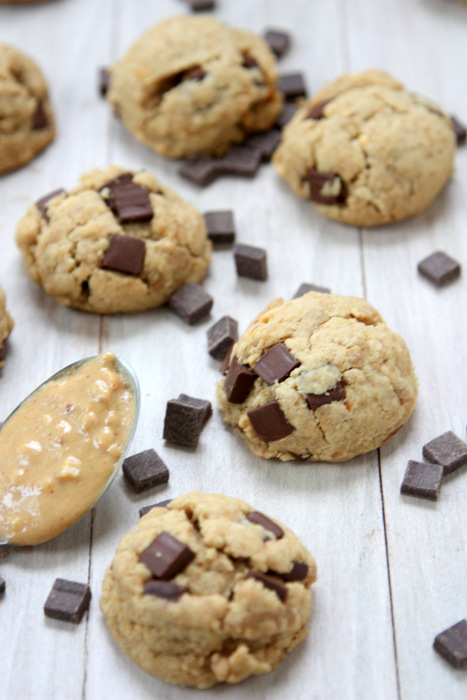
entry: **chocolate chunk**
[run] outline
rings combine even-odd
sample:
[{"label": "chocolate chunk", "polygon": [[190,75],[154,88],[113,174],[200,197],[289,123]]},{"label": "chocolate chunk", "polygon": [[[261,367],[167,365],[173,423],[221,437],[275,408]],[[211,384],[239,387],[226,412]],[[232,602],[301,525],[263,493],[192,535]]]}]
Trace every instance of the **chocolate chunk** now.
[{"label": "chocolate chunk", "polygon": [[47,195],[43,197],[37,201],[35,203],[37,207],[41,213],[42,217],[48,222],[50,222],[50,218],[49,218],[47,209],[45,205],[52,199],[57,196],[65,192],[64,188],[60,188],[53,191]]},{"label": "chocolate chunk", "polygon": [[219,160],[206,156],[195,156],[185,161],[178,171],[180,175],[201,187],[205,187],[216,179],[220,175]]},{"label": "chocolate chunk", "polygon": [[288,124],[295,115],[298,109],[297,105],[293,103],[288,103],[286,102],[283,107],[276,122],[276,126],[282,129]]},{"label": "chocolate chunk", "polygon": [[215,0],[189,0],[189,4],[192,11],[196,12],[197,11],[202,11],[211,10],[215,9],[216,5]]},{"label": "chocolate chunk", "polygon": [[324,172],[311,168],[308,171],[308,178],[310,189],[310,198],[313,202],[329,205],[344,203],[346,196],[344,183],[339,175],[334,173]]},{"label": "chocolate chunk", "polygon": [[247,413],[253,428],[260,439],[267,442],[277,440],[285,437],[293,432],[294,428],[287,420],[281,408],[278,400],[274,400],[262,406],[251,410]]},{"label": "chocolate chunk", "polygon": [[101,268],[136,276],[140,275],[143,268],[145,253],[145,243],[142,239],[116,234],[109,236],[109,245],[104,255]]},{"label": "chocolate chunk", "polygon": [[168,579],[172,578],[185,569],[195,556],[194,552],[185,544],[165,531],[156,537],[153,541],[139,556],[139,561],[145,564],[149,570],[153,573],[156,578],[164,579]]},{"label": "chocolate chunk", "polygon": [[345,388],[342,382],[340,380],[333,388],[322,394],[307,394],[307,401],[309,409],[314,410],[324,405],[337,401],[341,401],[345,399]]},{"label": "chocolate chunk", "polygon": [[427,463],[422,463],[411,460],[409,460],[402,484],[400,490],[401,494],[409,495],[436,501],[440,490],[443,473],[443,469],[442,465]]},{"label": "chocolate chunk", "polygon": [[452,431],[447,431],[423,446],[423,457],[433,463],[442,465],[444,469],[444,475],[454,471],[467,463],[467,444],[460,439]]},{"label": "chocolate chunk", "polygon": [[297,72],[293,73],[290,73],[279,75],[279,80],[278,85],[279,91],[283,93],[286,100],[292,100],[298,97],[306,96],[307,92],[304,80],[302,73]]},{"label": "chocolate chunk", "polygon": [[238,404],[243,403],[248,395],[257,375],[248,367],[240,364],[235,356],[231,362],[225,380],[224,385],[227,401]]},{"label": "chocolate chunk", "polygon": [[236,320],[226,315],[209,328],[207,332],[208,344],[208,352],[214,359],[223,360],[234,342],[238,340],[238,324]]},{"label": "chocolate chunk", "polygon": [[254,511],[246,516],[249,521],[253,523],[261,526],[272,533],[276,539],[281,539],[284,535],[284,531],[277,525],[266,516],[260,512]]},{"label": "chocolate chunk", "polygon": [[169,299],[169,308],[181,318],[189,325],[193,325],[201,319],[208,315],[213,305],[213,299],[198,283],[190,283],[177,290]]},{"label": "chocolate chunk", "polygon": [[455,668],[462,668],[467,666],[467,619],[463,619],[451,627],[438,634],[435,638],[433,645],[434,649]]},{"label": "chocolate chunk", "polygon": [[246,577],[248,579],[253,579],[263,584],[265,587],[274,591],[282,602],[284,602],[287,596],[287,589],[280,580],[276,579],[276,578],[263,573],[250,570]]},{"label": "chocolate chunk", "polygon": [[234,145],[229,150],[222,158],[217,159],[218,168],[222,173],[229,174],[238,175],[251,178],[255,176],[262,159],[262,154],[260,150],[249,145]]},{"label": "chocolate chunk", "polygon": [[456,117],[452,115],[451,118],[451,122],[454,133],[456,137],[456,141],[458,146],[465,145],[467,136],[467,129]]},{"label": "chocolate chunk", "polygon": [[91,592],[89,586],[85,584],[59,578],[57,578],[47,599],[44,606],[44,612],[47,617],[78,624],[89,607],[91,596]]},{"label": "chocolate chunk", "polygon": [[236,244],[234,250],[234,255],[237,274],[239,276],[262,281],[267,280],[267,255],[264,249],[243,244]]},{"label": "chocolate chunk", "polygon": [[226,375],[228,371],[231,361],[231,357],[234,344],[233,342],[226,354],[224,359],[221,364],[219,370],[222,375]]},{"label": "chocolate chunk", "polygon": [[[5,338],[0,346],[0,362],[4,361],[7,355],[8,349],[8,338]],[[0,426],[1,428],[1,423]]]},{"label": "chocolate chunk", "polygon": [[118,218],[121,223],[127,223],[145,221],[152,219],[153,215],[153,211],[149,196],[149,192],[146,188],[131,182],[112,187],[112,191],[113,205]]},{"label": "chocolate chunk", "polygon": [[155,507],[165,507],[170,503],[172,499],[166,499],[168,500],[164,500],[157,503],[142,507],[139,511],[140,518],[142,517]]},{"label": "chocolate chunk", "polygon": [[292,568],[289,572],[284,574],[280,574],[280,577],[285,581],[300,581],[305,580],[308,574],[309,568],[307,564],[302,562],[294,562]]},{"label": "chocolate chunk", "polygon": [[163,433],[163,438],[169,442],[188,447],[196,447],[199,441],[200,434],[211,414],[212,410],[210,402],[202,400],[194,399],[183,394],[181,394],[178,399],[174,399],[167,402]]},{"label": "chocolate chunk", "polygon": [[308,283],[302,283],[295,293],[293,298],[298,298],[302,296],[311,291],[317,292],[325,294],[329,294],[331,291],[329,288],[323,287]]},{"label": "chocolate chunk", "polygon": [[204,213],[204,217],[208,235],[208,238],[215,244],[230,244],[234,242],[235,236],[234,216],[232,210],[221,210],[217,211],[209,211]]},{"label": "chocolate chunk", "polygon": [[106,96],[110,86],[110,73],[109,69],[105,68],[101,68],[99,71],[99,92],[102,97]]},{"label": "chocolate chunk", "polygon": [[276,381],[281,382],[286,379],[295,368],[299,367],[301,363],[297,360],[293,356],[287,348],[284,343],[277,343],[264,354],[255,364],[253,369],[268,385],[272,385]]},{"label": "chocolate chunk", "polygon": [[183,80],[190,80],[198,82],[202,80],[206,76],[206,72],[202,68],[198,66],[187,71],[183,75]]},{"label": "chocolate chunk", "polygon": [[42,101],[39,101],[37,105],[36,110],[32,118],[32,130],[41,130],[49,126],[49,121],[43,105]]},{"label": "chocolate chunk", "polygon": [[108,189],[112,192],[110,192],[108,198],[109,207],[110,205],[113,210],[115,205],[113,201],[109,201],[111,198],[113,189],[115,189],[120,186],[130,184],[133,182],[133,178],[134,174],[129,171],[121,174],[111,180],[106,182],[100,189],[101,196],[106,189]]},{"label": "chocolate chunk", "polygon": [[243,58],[242,66],[248,69],[256,68],[260,66],[259,65],[257,61],[251,56],[247,54],[245,54]]},{"label": "chocolate chunk", "polygon": [[1,595],[5,592],[6,584],[5,580],[0,575],[0,595]]},{"label": "chocolate chunk", "polygon": [[270,161],[273,154],[280,142],[282,137],[281,130],[273,128],[267,131],[256,133],[248,137],[246,144],[259,150],[262,156],[262,160],[266,162]]},{"label": "chocolate chunk", "polygon": [[153,449],[148,449],[125,459],[122,467],[125,478],[131,487],[136,493],[140,493],[157,485],[167,483],[169,479],[169,471],[167,467],[161,459]]},{"label": "chocolate chunk", "polygon": [[441,251],[437,251],[424,259],[418,264],[418,272],[438,287],[446,285],[456,280],[460,275],[461,271],[461,267],[459,263]]},{"label": "chocolate chunk", "polygon": [[289,48],[290,44],[290,35],[284,31],[272,29],[268,29],[265,33],[264,37],[270,48],[277,57],[282,57],[286,52]]},{"label": "chocolate chunk", "polygon": [[315,104],[311,107],[306,116],[306,119],[317,120],[321,120],[324,116],[324,107],[335,98],[330,98],[332,99],[325,100]]},{"label": "chocolate chunk", "polygon": [[179,585],[169,581],[159,580],[150,580],[145,584],[144,591],[145,595],[151,595],[173,601],[178,600],[182,594],[188,591],[188,587]]}]

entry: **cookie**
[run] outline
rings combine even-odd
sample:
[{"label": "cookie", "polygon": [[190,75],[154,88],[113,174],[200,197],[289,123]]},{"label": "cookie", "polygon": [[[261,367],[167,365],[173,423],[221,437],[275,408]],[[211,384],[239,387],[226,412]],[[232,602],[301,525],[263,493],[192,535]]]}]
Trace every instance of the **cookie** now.
[{"label": "cookie", "polygon": [[114,638],[131,659],[151,673],[170,683],[205,688],[220,682],[235,683],[248,677],[270,671],[306,636],[312,598],[310,586],[316,579],[316,565],[312,556],[289,529],[240,500],[222,495],[204,494],[194,492],[174,499],[165,507],[153,507],[120,542],[103,581],[101,608]]},{"label": "cookie", "polygon": [[177,16],[162,21],[143,35],[111,69],[110,86],[107,96],[125,125],[136,138],[163,155],[175,158],[201,154],[222,155],[231,144],[243,141],[246,134],[267,129],[273,125],[281,109],[282,97],[277,89],[277,78],[275,57],[264,40],[249,32],[228,27],[210,16]]},{"label": "cookie", "polygon": [[47,86],[39,68],[33,60],[14,48],[0,43],[0,173],[11,171],[25,164],[38,154],[53,140],[55,133],[54,118],[49,100]]},{"label": "cookie", "polygon": [[96,313],[131,312],[155,307],[165,303],[178,288],[190,282],[199,282],[205,275],[211,251],[203,216],[197,210],[159,182],[147,171],[129,172],[118,166],[112,166],[105,170],[96,169],[81,178],[81,184],[69,191],[57,190],[30,206],[25,216],[19,221],[16,236],[28,274],[61,304]]},{"label": "cookie", "polygon": [[13,320],[6,309],[5,300],[5,295],[2,288],[0,286],[0,367],[4,366],[4,362],[7,352],[7,339],[10,334],[14,324]]},{"label": "cookie", "polygon": [[311,461],[342,462],[379,447],[401,428],[414,410],[417,393],[417,382],[409,353],[403,340],[388,328],[378,312],[365,299],[311,292],[285,303],[282,299],[273,300],[253,321],[233,348],[227,374],[217,387],[218,400],[226,422],[233,426],[255,454],[263,458],[296,459]]},{"label": "cookie", "polygon": [[343,76],[321,90],[299,110],[284,130],[283,139],[273,158],[276,169],[298,195],[311,200],[319,212],[337,221],[356,226],[369,227],[405,219],[426,209],[445,185],[452,172],[456,145],[450,119],[439,107],[417,95],[407,92],[399,82],[383,71],[372,70]]}]

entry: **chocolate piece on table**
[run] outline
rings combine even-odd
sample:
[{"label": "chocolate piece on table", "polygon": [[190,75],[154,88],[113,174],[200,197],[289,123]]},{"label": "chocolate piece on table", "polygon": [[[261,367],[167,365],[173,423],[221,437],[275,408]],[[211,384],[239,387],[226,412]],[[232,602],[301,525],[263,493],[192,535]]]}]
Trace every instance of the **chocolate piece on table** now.
[{"label": "chocolate piece on table", "polygon": [[301,363],[293,356],[287,348],[284,343],[277,343],[266,352],[255,364],[253,369],[268,385],[272,385],[276,381],[280,382],[286,379],[295,368],[299,367]]},{"label": "chocolate piece on table", "polygon": [[234,356],[230,364],[224,383],[224,388],[227,400],[233,403],[243,403],[249,393],[257,375],[248,367],[240,364],[235,356]]},{"label": "chocolate piece on table", "polygon": [[232,343],[225,356],[219,368],[219,370],[222,375],[226,375],[229,369],[231,361],[231,357],[234,344],[235,343]]},{"label": "chocolate piece on table", "polygon": [[185,544],[165,531],[162,531],[153,541],[139,556],[139,561],[145,564],[150,571],[158,578],[163,579],[168,579],[172,578],[183,570],[191,562],[195,555],[193,551]]},{"label": "chocolate piece on table", "polygon": [[234,216],[232,210],[220,210],[216,211],[208,211],[203,214],[209,239],[215,244],[230,244],[234,242],[235,236]]},{"label": "chocolate piece on table", "polygon": [[467,463],[467,444],[460,439],[452,431],[447,431],[423,446],[423,457],[429,461],[443,466],[445,475],[457,469]]},{"label": "chocolate piece on table", "polygon": [[279,30],[274,29],[270,29],[265,32],[264,37],[270,48],[277,57],[282,57],[286,52],[289,48],[290,44],[290,35],[286,32]]},{"label": "chocolate piece on table", "polygon": [[238,175],[251,178],[255,176],[262,160],[262,152],[257,148],[246,144],[244,145],[237,145],[231,146],[228,152],[221,158],[217,159],[218,167],[222,173],[227,174]]},{"label": "chocolate piece on table", "polygon": [[306,115],[306,119],[317,120],[321,120],[324,116],[324,107],[335,98],[331,98],[320,102],[312,106]]},{"label": "chocolate piece on table", "polygon": [[345,399],[345,388],[342,382],[340,380],[333,388],[322,394],[307,394],[307,401],[309,409],[314,410],[324,405],[337,401],[341,401]]},{"label": "chocolate piece on table", "polygon": [[209,328],[207,332],[208,344],[208,352],[214,359],[223,360],[234,342],[238,340],[238,322],[230,316],[226,315]]},{"label": "chocolate piece on table", "polygon": [[253,579],[263,584],[265,587],[274,591],[282,602],[284,602],[287,596],[287,589],[281,581],[272,576],[251,570],[250,570],[246,578],[249,579]]},{"label": "chocolate piece on table", "polygon": [[136,493],[140,493],[157,485],[167,483],[169,479],[169,470],[165,464],[153,449],[148,449],[125,459],[122,467],[124,476],[131,487]]},{"label": "chocolate piece on table", "polygon": [[456,137],[456,141],[458,146],[465,145],[467,137],[467,130],[465,126],[453,115],[451,117],[451,122],[454,133]]},{"label": "chocolate piece on table", "polygon": [[442,465],[427,463],[422,463],[411,460],[409,460],[402,484],[400,490],[401,494],[409,495],[436,501],[438,497],[441,485],[443,474],[443,469]]},{"label": "chocolate piece on table", "polygon": [[169,308],[181,318],[187,325],[192,325],[209,314],[213,304],[213,298],[198,284],[193,282],[186,285],[177,290],[169,299]]},{"label": "chocolate piece on table", "polygon": [[281,539],[284,535],[284,531],[276,524],[272,521],[266,516],[260,512],[254,511],[246,516],[247,520],[253,523],[261,526],[265,529],[272,533],[276,539]]},{"label": "chocolate piece on table", "polygon": [[48,215],[48,211],[45,205],[52,199],[57,196],[65,192],[65,191],[62,187],[51,192],[35,202],[36,207],[38,208],[41,213],[42,217],[48,222],[50,222],[50,219]]},{"label": "chocolate piece on table", "polygon": [[280,574],[280,577],[285,581],[301,581],[305,579],[308,573],[309,568],[307,564],[302,562],[294,562],[292,568],[289,572]]},{"label": "chocolate piece on table", "polygon": [[194,399],[185,395],[181,394],[178,399],[168,400],[166,408],[166,412],[164,421],[163,438],[169,442],[188,447],[196,447],[199,441],[200,434],[212,412],[211,404],[206,401]]},{"label": "chocolate piece on table", "polygon": [[[8,338],[5,338],[0,346],[0,362],[4,361],[7,355],[8,349]],[[0,426],[1,428],[1,424],[0,422]]]},{"label": "chocolate piece on table", "polygon": [[298,106],[295,104],[286,102],[283,107],[276,122],[276,126],[282,129],[289,123],[294,116],[298,109]]},{"label": "chocolate piece on table", "polygon": [[39,101],[37,105],[36,110],[32,118],[32,130],[40,130],[45,128],[49,125],[49,121],[46,113],[44,109],[42,101]]},{"label": "chocolate piece on table", "polygon": [[87,610],[91,599],[91,592],[89,586],[85,584],[73,581],[57,578],[54,583],[51,591],[44,606],[44,612],[46,616],[52,618],[77,624],[79,623]]},{"label": "chocolate piece on table", "polygon": [[203,11],[215,9],[216,5],[215,0],[189,0],[189,4],[192,11]]},{"label": "chocolate piece on table", "polygon": [[173,601],[178,600],[182,594],[188,591],[188,587],[179,585],[169,581],[159,580],[151,580],[145,583],[144,592],[147,595],[151,595]]},{"label": "chocolate piece on table", "polygon": [[99,82],[98,84],[99,88],[99,92],[102,97],[105,97],[107,93],[110,86],[110,73],[109,69],[105,68],[99,68]]},{"label": "chocolate piece on table", "polygon": [[433,645],[434,649],[455,668],[462,668],[467,666],[467,620],[463,619],[449,628],[438,634],[435,638]]},{"label": "chocolate piece on table", "polygon": [[308,169],[308,178],[310,189],[310,199],[314,202],[329,205],[339,204],[344,202],[346,197],[345,187],[341,178],[338,174],[326,172],[322,172],[312,168]]},{"label": "chocolate piece on table", "polygon": [[290,73],[279,75],[278,90],[283,93],[286,100],[292,100],[298,97],[306,96],[307,92],[304,80],[302,73],[297,72],[293,73]]},{"label": "chocolate piece on table", "polygon": [[267,131],[258,132],[248,137],[246,143],[248,145],[260,150],[262,156],[262,160],[266,162],[270,161],[273,154],[280,142],[282,137],[282,133],[279,129],[273,128]]},{"label": "chocolate piece on table", "polygon": [[118,218],[121,223],[127,223],[151,220],[154,214],[149,196],[149,192],[146,188],[132,182],[111,187],[113,201],[112,206]]},{"label": "chocolate piece on table", "polygon": [[234,255],[237,275],[264,282],[267,278],[267,255],[264,249],[243,244],[236,244],[234,250]]},{"label": "chocolate piece on table", "polygon": [[142,507],[139,511],[140,518],[142,517],[155,507],[165,507],[170,503],[172,499],[166,499],[168,500],[164,500],[157,503]]},{"label": "chocolate piece on table", "polygon": [[212,407],[211,403],[207,400],[200,399],[189,396],[183,393],[178,396],[177,400],[179,403],[192,408],[200,412],[201,418],[201,429],[203,429],[208,421],[212,415]]},{"label": "chocolate piece on table", "polygon": [[215,180],[220,174],[219,163],[219,159],[215,159],[207,156],[195,156],[183,162],[178,171],[180,175],[201,187],[205,187]]},{"label": "chocolate piece on table", "polygon": [[328,288],[308,283],[302,283],[295,293],[293,298],[298,298],[302,296],[311,291],[317,292],[325,294],[328,294],[332,291]]},{"label": "chocolate piece on table", "polygon": [[4,593],[5,592],[6,584],[5,580],[0,576],[0,595]]},{"label": "chocolate piece on table", "polygon": [[455,281],[460,275],[461,271],[461,267],[458,262],[441,251],[437,251],[424,259],[418,265],[418,272],[438,287],[440,287]]},{"label": "chocolate piece on table", "polygon": [[143,268],[145,252],[145,241],[138,238],[116,234],[112,234],[109,238],[109,245],[104,255],[102,263],[102,269],[114,271],[136,276],[140,275]]},{"label": "chocolate piece on table", "polygon": [[260,439],[267,442],[274,441],[285,437],[293,432],[294,428],[287,420],[281,408],[278,400],[274,400],[262,406],[251,410],[247,413],[253,428]]}]

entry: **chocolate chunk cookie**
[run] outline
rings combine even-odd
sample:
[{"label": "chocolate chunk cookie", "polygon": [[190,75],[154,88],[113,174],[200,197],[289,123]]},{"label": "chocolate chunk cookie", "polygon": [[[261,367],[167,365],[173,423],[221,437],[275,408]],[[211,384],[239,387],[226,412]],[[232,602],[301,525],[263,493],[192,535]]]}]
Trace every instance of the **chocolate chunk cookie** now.
[{"label": "chocolate chunk cookie", "polygon": [[7,352],[7,339],[10,334],[14,324],[13,320],[6,309],[5,302],[5,295],[2,288],[0,286],[0,367],[4,366],[4,362]]}]

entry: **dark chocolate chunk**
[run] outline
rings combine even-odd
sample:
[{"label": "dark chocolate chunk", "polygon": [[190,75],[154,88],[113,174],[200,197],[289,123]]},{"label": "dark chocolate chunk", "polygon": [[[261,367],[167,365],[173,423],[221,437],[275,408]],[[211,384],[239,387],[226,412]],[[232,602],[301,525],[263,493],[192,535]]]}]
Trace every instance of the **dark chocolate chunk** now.
[{"label": "dark chocolate chunk", "polygon": [[6,584],[5,580],[0,575],[0,595],[1,595],[5,592]]},{"label": "dark chocolate chunk", "polygon": [[268,385],[272,385],[276,381],[281,382],[286,379],[295,368],[299,367],[301,363],[294,357],[287,348],[284,343],[277,343],[264,354],[255,364],[253,369]]},{"label": "dark chocolate chunk", "polygon": [[233,403],[243,403],[248,395],[257,375],[248,367],[240,364],[235,356],[234,356],[231,362],[225,379],[224,386],[227,400]]},{"label": "dark chocolate chunk", "polygon": [[402,484],[400,490],[401,494],[409,495],[436,501],[440,490],[443,473],[443,469],[442,465],[427,463],[422,463],[411,460],[409,460]]},{"label": "dark chocolate chunk", "polygon": [[211,10],[215,9],[216,5],[215,0],[189,0],[189,4],[192,11],[196,12],[197,11],[202,11]]},{"label": "dark chocolate chunk", "polygon": [[188,590],[187,586],[182,586],[169,581],[159,580],[150,580],[145,584],[144,591],[145,594],[163,598],[168,600],[175,601],[179,599],[183,593],[187,592]]},{"label": "dark chocolate chunk", "polygon": [[286,100],[292,100],[298,97],[306,96],[307,92],[304,80],[302,73],[297,72],[293,73],[290,73],[279,75],[279,80],[278,85],[279,91],[283,93]]},{"label": "dark chocolate chunk", "polygon": [[246,144],[260,150],[262,157],[262,161],[269,162],[282,137],[281,130],[273,128],[267,131],[256,133],[248,137]]},{"label": "dark chocolate chunk", "polygon": [[332,101],[333,98],[319,102],[312,106],[309,110],[306,116],[306,119],[319,120],[324,117],[324,108],[328,103]]},{"label": "dark chocolate chunk", "polygon": [[328,288],[308,283],[302,283],[295,293],[293,298],[298,298],[302,296],[311,291],[317,292],[325,294],[328,294],[332,291]]},{"label": "dark chocolate chunk", "polygon": [[455,668],[462,668],[467,666],[467,619],[463,619],[449,628],[438,634],[435,638],[433,645],[434,649]]},{"label": "dark chocolate chunk", "polygon": [[[7,355],[8,349],[8,338],[5,338],[0,346],[0,362],[4,361]],[[1,423],[0,426],[1,428]]]},{"label": "dark chocolate chunk", "polygon": [[42,101],[39,101],[37,105],[36,110],[32,118],[32,130],[41,130],[45,128],[49,125],[49,121],[43,105]]},{"label": "dark chocolate chunk", "polygon": [[169,471],[167,467],[161,459],[153,449],[148,449],[125,459],[122,467],[124,476],[131,487],[136,493],[140,493],[157,485],[167,483],[169,479]]},{"label": "dark chocolate chunk", "polygon": [[294,116],[298,109],[298,106],[295,104],[286,102],[283,107],[276,122],[276,126],[282,129],[289,123]]},{"label": "dark chocolate chunk", "polygon": [[268,29],[265,33],[264,37],[270,48],[277,57],[282,57],[286,52],[289,48],[290,44],[290,35],[284,31],[272,29]]},{"label": "dark chocolate chunk", "polygon": [[89,607],[91,596],[91,592],[89,586],[85,584],[59,578],[57,578],[47,599],[44,606],[44,612],[47,617],[78,624]]},{"label": "dark chocolate chunk", "polygon": [[315,410],[321,406],[337,401],[341,401],[345,399],[345,388],[342,382],[340,380],[333,388],[322,394],[307,394],[307,401],[309,409]]},{"label": "dark chocolate chunk", "polygon": [[223,360],[234,342],[238,340],[238,324],[236,320],[226,315],[209,328],[207,332],[208,344],[208,352],[214,359]]},{"label": "dark chocolate chunk", "polygon": [[440,287],[455,281],[460,275],[461,271],[461,267],[459,263],[441,251],[437,251],[424,259],[418,264],[418,272],[438,287]]},{"label": "dark chocolate chunk", "polygon": [[259,65],[257,61],[251,56],[247,54],[245,54],[243,58],[242,66],[248,69],[259,67]]},{"label": "dark chocolate chunk", "polygon": [[198,283],[190,283],[177,290],[169,299],[169,308],[181,318],[187,325],[192,325],[209,314],[213,304],[213,299]]},{"label": "dark chocolate chunk", "polygon": [[101,268],[136,276],[140,275],[143,268],[145,253],[145,243],[142,239],[116,234],[109,236],[109,245],[104,255]]},{"label": "dark chocolate chunk", "polygon": [[451,122],[454,133],[456,137],[456,141],[458,146],[465,145],[467,136],[467,130],[464,124],[462,124],[453,114],[451,117]]},{"label": "dark chocolate chunk", "polygon": [[294,428],[287,420],[281,408],[278,400],[274,400],[262,406],[251,410],[247,413],[253,428],[260,439],[267,442],[277,440],[285,437],[293,432]]},{"label": "dark chocolate chunk", "polygon": [[183,80],[191,80],[199,82],[206,76],[205,72],[202,68],[198,66],[187,71],[183,75]]},{"label": "dark chocolate chunk", "polygon": [[[108,188],[110,191],[108,198],[110,201],[112,193],[112,190],[122,185],[132,184],[134,174],[128,171],[121,174],[111,180],[107,182],[101,187],[100,192],[102,196],[103,191]],[[109,200],[109,206],[114,209],[114,203],[112,200],[112,204]]]},{"label": "dark chocolate chunk", "polygon": [[447,431],[423,446],[423,457],[430,462],[442,465],[444,469],[444,475],[454,471],[467,463],[467,444],[460,439],[452,431]]},{"label": "dark chocolate chunk", "polygon": [[105,68],[101,68],[99,71],[99,92],[102,97],[106,97],[110,84],[110,73],[109,69]]},{"label": "dark chocolate chunk", "polygon": [[170,503],[172,499],[166,499],[168,500],[164,500],[157,503],[142,507],[139,511],[140,518],[142,517],[155,507],[165,507]]},{"label": "dark chocolate chunk", "polygon": [[114,208],[118,218],[121,223],[127,223],[145,221],[152,219],[154,213],[152,207],[149,196],[149,192],[146,188],[132,182],[111,187],[113,203]]},{"label": "dark chocolate chunk", "polygon": [[211,404],[207,401],[194,399],[185,395],[181,394],[178,399],[174,399],[167,402],[163,433],[163,438],[169,442],[188,447],[196,447],[199,441],[200,434],[204,427],[212,412]]},{"label": "dark chocolate chunk", "polygon": [[201,187],[205,187],[216,179],[220,174],[219,163],[219,159],[215,159],[207,156],[196,156],[184,161],[184,162],[179,169],[179,174],[194,183]]},{"label": "dark chocolate chunk", "polygon": [[226,354],[224,359],[221,364],[219,370],[222,375],[226,375],[228,371],[231,361],[231,357],[234,344],[233,342]]},{"label": "dark chocolate chunk", "polygon": [[46,221],[49,222],[50,220],[47,209],[45,205],[52,199],[57,196],[65,192],[64,188],[60,188],[53,191],[40,199],[35,203],[37,207]]},{"label": "dark chocolate chunk", "polygon": [[339,204],[344,202],[346,197],[345,187],[341,178],[338,174],[326,172],[322,172],[312,168],[308,169],[308,178],[310,190],[310,199],[314,202],[329,205]]},{"label": "dark chocolate chunk", "polygon": [[229,150],[222,158],[217,159],[217,164],[219,169],[222,173],[229,174],[238,175],[246,177],[254,177],[260,165],[262,158],[262,152],[257,148],[246,144],[244,145],[234,145]]},{"label": "dark chocolate chunk", "polygon": [[263,584],[267,588],[273,590],[278,596],[281,601],[284,602],[287,596],[287,589],[281,581],[272,576],[251,570],[250,570],[246,578],[249,579],[253,579]]},{"label": "dark chocolate chunk", "polygon": [[149,570],[153,573],[156,578],[164,579],[168,579],[172,578],[183,570],[191,562],[195,555],[193,551],[185,544],[165,531],[156,537],[152,543],[140,554],[139,561],[145,564]]},{"label": "dark chocolate chunk", "polygon": [[217,211],[211,211],[204,213],[204,217],[208,235],[208,238],[215,244],[230,244],[234,242],[235,236],[234,216],[232,210],[221,210]]},{"label": "dark chocolate chunk", "polygon": [[261,526],[265,529],[269,531],[274,535],[276,539],[281,539],[284,535],[283,530],[266,516],[260,512],[254,511],[246,516],[249,521],[253,523]]},{"label": "dark chocolate chunk", "polygon": [[236,244],[234,250],[234,255],[237,274],[239,276],[262,281],[267,280],[267,255],[264,249],[243,244]]},{"label": "dark chocolate chunk", "polygon": [[309,568],[307,564],[302,562],[294,562],[291,570],[284,574],[280,574],[280,577],[285,581],[300,581],[305,580],[308,573]]}]

